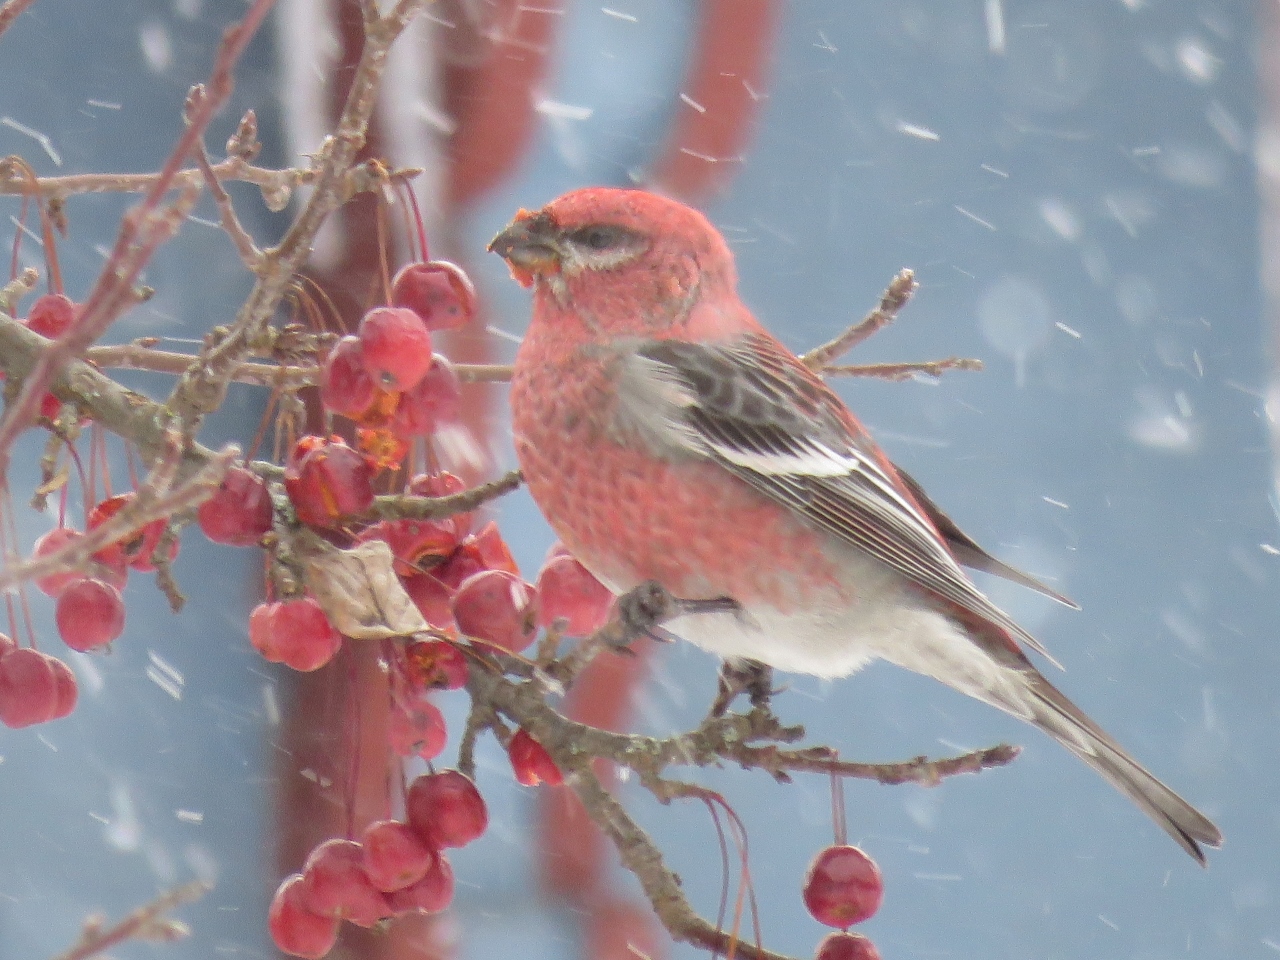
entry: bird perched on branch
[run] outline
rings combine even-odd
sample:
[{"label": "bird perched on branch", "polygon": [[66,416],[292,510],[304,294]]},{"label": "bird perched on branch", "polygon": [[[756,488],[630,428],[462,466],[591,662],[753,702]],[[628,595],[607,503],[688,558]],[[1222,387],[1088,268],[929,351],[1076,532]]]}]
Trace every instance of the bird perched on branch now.
[{"label": "bird perched on branch", "polygon": [[1040,645],[971,583],[959,563],[1009,577],[1063,599],[987,555],[933,504],[914,481],[897,470],[843,403],[811,369],[766,331],[738,297],[733,257],[720,233],[695,209],[644,191],[595,188],[570,192],[535,212],[522,211],[489,245],[534,294],[533,319],[516,358],[511,397],[516,452],[533,497],[563,542],[598,579],[619,594],[653,580],[679,598],[733,598],[739,610],[690,614],[667,623],[670,631],[721,656],[824,677],[842,677],[878,658],[931,677],[1042,729],[1122,791],[1198,861],[1223,838],[1214,824],[1144,768],[1041,675],[1020,646],[1044,652]]}]

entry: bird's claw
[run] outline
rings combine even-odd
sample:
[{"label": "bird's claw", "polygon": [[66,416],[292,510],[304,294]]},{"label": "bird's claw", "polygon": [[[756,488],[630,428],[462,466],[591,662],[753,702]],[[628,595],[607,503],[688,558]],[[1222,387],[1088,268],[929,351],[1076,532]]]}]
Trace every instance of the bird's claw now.
[{"label": "bird's claw", "polygon": [[753,709],[769,712],[771,696],[774,692],[772,667],[754,660],[726,660],[722,665],[718,681],[717,694],[711,708],[711,717],[721,717],[727,712],[734,699],[742,693],[747,693]]},{"label": "bird's claw", "polygon": [[630,644],[644,636],[659,642],[670,642],[676,638],[661,625],[678,616],[730,612],[739,613],[743,608],[730,597],[706,599],[688,599],[677,597],[655,580],[649,580],[620,596],[617,601],[614,616],[601,632],[605,643],[617,652],[629,652]]}]

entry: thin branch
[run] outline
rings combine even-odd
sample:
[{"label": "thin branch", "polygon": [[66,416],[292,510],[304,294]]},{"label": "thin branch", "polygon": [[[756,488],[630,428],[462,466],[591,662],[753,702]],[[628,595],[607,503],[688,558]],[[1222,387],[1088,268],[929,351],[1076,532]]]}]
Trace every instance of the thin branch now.
[{"label": "thin branch", "polygon": [[908,380],[917,375],[924,375],[938,378],[947,372],[955,370],[974,371],[981,371],[984,367],[982,360],[971,358],[950,357],[941,360],[900,363],[883,363],[859,365],[839,365],[822,367],[820,371],[824,377],[837,376],[854,376],[869,377],[892,381]]},{"label": "thin branch", "polygon": [[191,113],[186,127],[153,185],[140,203],[125,216],[112,253],[81,308],[75,323],[44,352],[31,374],[25,380],[17,399],[6,408],[4,420],[0,422],[0,475],[6,472],[13,443],[18,434],[34,421],[41,399],[59,370],[99,338],[133,300],[135,281],[158,247],[175,234],[198,197],[199,185],[182,188],[174,201],[166,205],[162,203],[180,169],[212,119],[233,91],[233,69],[272,5],[273,0],[255,0],[242,21],[226,30],[204,97]]},{"label": "thin branch", "polygon": [[245,265],[251,272],[256,272],[262,257],[261,252],[238,218],[231,197],[213,170],[206,148],[202,140],[195,153],[197,164],[204,178],[206,185],[218,208],[222,228],[231,240]]},{"label": "thin branch", "polygon": [[[183,375],[199,357],[191,354],[153,349],[149,340],[145,339],[124,345],[90,347],[86,352],[85,358],[99,368],[131,369],[176,375]],[[245,384],[290,390],[319,384],[320,365],[282,365],[244,360],[232,368],[229,381]],[[506,382],[511,379],[512,369],[511,365],[456,364],[453,369],[461,381],[468,383],[491,382]]]},{"label": "thin branch", "polygon": [[172,889],[131,913],[115,925],[104,928],[100,919],[90,919],[75,946],[51,960],[85,960],[130,940],[141,940],[155,942],[170,942],[187,936],[190,932],[188,927],[180,921],[170,919],[163,916],[180,906],[197,901],[212,888],[199,880]]},{"label": "thin branch", "polygon": [[728,742],[718,745],[715,751],[719,756],[739,763],[744,769],[757,768],[767,771],[784,783],[790,778],[785,775],[791,772],[809,772],[872,780],[885,785],[912,783],[924,786],[937,786],[946,778],[963,774],[976,773],[1011,763],[1021,753],[1021,748],[1014,745],[1002,744],[948,758],[932,760],[922,755],[907,761],[895,763],[864,763],[838,760],[830,747],[816,747],[794,750],[784,750],[773,747],[753,747],[745,744]]},{"label": "thin branch", "polygon": [[387,520],[412,519],[438,519],[473,510],[518,488],[522,482],[522,474],[517,470],[509,472],[497,479],[457,493],[438,497],[425,497],[405,495],[385,495],[376,497],[369,513],[370,517]]},{"label": "thin branch", "polygon": [[[104,193],[147,193],[155,186],[161,173],[119,174],[83,174],[34,178],[23,176],[13,167],[0,161],[0,194],[28,195],[37,192],[49,201],[63,200],[69,196]],[[284,209],[296,189],[313,185],[321,173],[317,168],[266,168],[252,165],[243,157],[233,156],[210,167],[219,182],[243,182],[259,187],[267,207],[275,213]],[[408,167],[387,171],[379,166],[363,163],[344,171],[341,192],[346,196],[381,191],[388,180],[395,182],[406,181],[421,174],[421,168]],[[181,189],[205,182],[207,175],[197,167],[182,168],[171,180],[171,189]]]},{"label": "thin branch", "polygon": [[84,568],[99,551],[128,537],[149,523],[198,506],[216,491],[230,466],[241,457],[239,448],[231,444],[213,456],[209,463],[188,480],[175,486],[174,482],[182,459],[181,441],[176,432],[171,432],[169,450],[157,463],[148,481],[138,488],[132,501],[102,524],[71,540],[54,552],[0,570],[0,591],[26,580]]},{"label": "thin branch", "polygon": [[278,247],[265,251],[255,286],[239,312],[226,337],[202,350],[198,360],[184,373],[165,404],[176,412],[191,436],[205,416],[220,406],[235,369],[251,354],[253,341],[269,323],[275,309],[311,253],[315,236],[328,216],[347,199],[341,191],[345,176],[365,143],[367,127],[377,100],[379,83],[386,65],[388,48],[427,0],[400,0],[392,12],[367,27],[365,41],[346,102],[334,133],[321,145],[316,166],[318,173],[313,192]]},{"label": "thin branch", "polygon": [[497,673],[473,668],[467,685],[473,699],[481,700],[512,718],[550,752],[554,761],[566,775],[566,782],[579,797],[593,822],[611,839],[626,867],[636,876],[662,924],[675,939],[749,960],[790,960],[786,956],[751,945],[716,927],[695,912],[682,891],[680,880],[666,863],[661,850],[599,781],[591,764],[597,753],[577,740],[576,730],[581,728],[547,706],[538,688],[530,682],[516,683]]},{"label": "thin branch", "polygon": [[[714,925],[695,912],[684,895],[679,877],[667,866],[660,850],[651,838],[627,813],[624,807],[601,784],[588,761],[578,760],[570,767],[572,774],[566,781],[578,796],[596,824],[614,843],[624,864],[637,878],[661,922],[674,939],[721,954],[755,960],[791,960],[787,956],[747,942]],[[558,765],[562,764],[562,757],[553,750],[552,757]],[[531,731],[536,739],[542,740],[536,731]]]},{"label": "thin branch", "polygon": [[656,913],[673,937],[705,948],[763,960],[780,960],[779,955],[744,943],[712,925],[693,911],[660,850],[595,776],[592,762],[602,758],[637,772],[640,782],[664,802],[700,791],[697,786],[661,778],[667,766],[707,766],[726,759],[746,768],[759,768],[784,781],[789,770],[860,777],[883,783],[936,784],[946,777],[1010,763],[1019,750],[1005,745],[933,762],[922,757],[898,764],[864,764],[835,760],[829,748],[780,749],[776,744],[793,742],[804,736],[803,728],[782,726],[767,710],[709,718],[695,731],[664,739],[608,732],[573,721],[547,705],[545,683],[530,663],[492,651],[472,668],[467,685],[473,700],[508,716],[548,750],[594,822],[614,842],[625,865],[637,876]]},{"label": "thin branch", "polygon": [[[134,444],[142,458],[149,464],[161,457],[166,449],[167,433],[174,416],[161,405],[125,388],[89,364],[79,360],[72,360],[49,385],[49,389],[63,402],[73,405],[84,414],[110,431]],[[48,342],[15,320],[0,315],[0,368],[10,380],[22,380],[30,375]],[[204,467],[213,455],[212,451],[198,444],[190,444],[184,451],[184,464],[178,476],[186,477]]]},{"label": "thin branch", "polygon": [[805,353],[800,359],[812,370],[820,372],[834,361],[893,321],[899,311],[904,307],[918,287],[911,269],[903,269],[893,279],[882,295],[879,304],[861,320],[830,341]]}]

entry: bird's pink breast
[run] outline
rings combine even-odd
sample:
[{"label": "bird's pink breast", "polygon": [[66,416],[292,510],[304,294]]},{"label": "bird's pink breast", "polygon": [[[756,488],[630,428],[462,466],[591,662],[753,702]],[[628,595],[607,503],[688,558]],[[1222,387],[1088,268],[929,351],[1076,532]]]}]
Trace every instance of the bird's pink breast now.
[{"label": "bird's pink breast", "polygon": [[594,573],[614,589],[625,590],[653,578],[677,595],[690,598],[728,595],[746,604],[764,603],[786,612],[831,597],[839,581],[824,549],[824,537],[714,464],[687,460],[672,463],[641,447],[639,439],[612,432],[613,392],[604,367],[590,361],[556,362],[562,358],[535,356],[527,342],[512,385],[513,426],[516,451],[533,497],[560,538]]}]

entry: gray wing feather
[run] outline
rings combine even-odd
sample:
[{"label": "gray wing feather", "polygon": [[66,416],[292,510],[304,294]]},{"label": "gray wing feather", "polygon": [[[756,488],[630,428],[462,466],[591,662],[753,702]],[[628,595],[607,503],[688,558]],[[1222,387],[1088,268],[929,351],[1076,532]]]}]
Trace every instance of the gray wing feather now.
[{"label": "gray wing feather", "polygon": [[658,340],[632,345],[619,358],[617,372],[620,426],[638,432],[647,443],[668,455],[715,461],[762,494],[843,541],[864,551],[931,593],[1007,631],[1055,663],[1044,647],[982,594],[964,574],[922,506],[882,466],[867,442],[849,427],[837,397],[792,361],[772,339],[750,334],[729,343],[710,345]]}]

